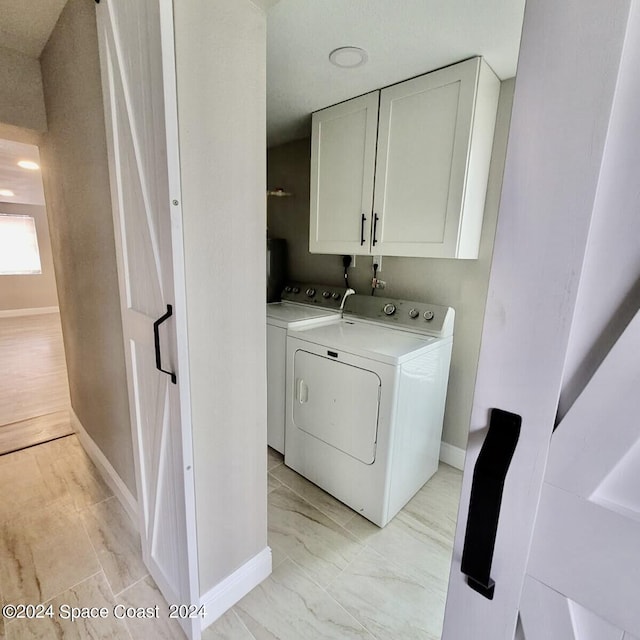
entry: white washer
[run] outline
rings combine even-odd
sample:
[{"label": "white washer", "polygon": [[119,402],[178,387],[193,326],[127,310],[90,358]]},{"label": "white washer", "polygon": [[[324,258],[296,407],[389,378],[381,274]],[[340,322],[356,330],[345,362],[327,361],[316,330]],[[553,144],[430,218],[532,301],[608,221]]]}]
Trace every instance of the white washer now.
[{"label": "white washer", "polygon": [[289,329],[287,341],[286,425],[285,464],[313,482],[379,526],[384,526],[437,470],[453,336],[454,311],[450,308],[415,302],[352,294],[347,298],[342,319],[326,326]]},{"label": "white washer", "polygon": [[347,288],[316,284],[290,283],[281,291],[282,302],[273,302],[266,305],[267,338],[267,439],[268,445],[279,452],[284,454],[285,426],[285,383],[286,361],[286,337],[288,329],[315,326],[339,320],[341,316],[341,306]]}]

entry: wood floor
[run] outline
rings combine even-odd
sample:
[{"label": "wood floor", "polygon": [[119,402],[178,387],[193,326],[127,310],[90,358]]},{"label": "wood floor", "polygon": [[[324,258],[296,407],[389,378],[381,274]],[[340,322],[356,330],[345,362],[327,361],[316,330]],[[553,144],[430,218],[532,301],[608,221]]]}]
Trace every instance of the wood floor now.
[{"label": "wood floor", "polygon": [[0,367],[3,385],[0,389],[0,454],[9,452],[72,433],[68,414],[70,399],[59,314],[53,314],[0,318]]}]

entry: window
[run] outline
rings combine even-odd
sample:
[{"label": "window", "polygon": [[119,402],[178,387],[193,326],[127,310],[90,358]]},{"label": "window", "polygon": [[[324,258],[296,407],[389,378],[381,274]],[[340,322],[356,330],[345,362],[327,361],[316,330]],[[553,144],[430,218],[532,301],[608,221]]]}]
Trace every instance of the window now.
[{"label": "window", "polygon": [[41,265],[36,233],[35,220],[32,216],[0,214],[0,275],[41,274]]}]

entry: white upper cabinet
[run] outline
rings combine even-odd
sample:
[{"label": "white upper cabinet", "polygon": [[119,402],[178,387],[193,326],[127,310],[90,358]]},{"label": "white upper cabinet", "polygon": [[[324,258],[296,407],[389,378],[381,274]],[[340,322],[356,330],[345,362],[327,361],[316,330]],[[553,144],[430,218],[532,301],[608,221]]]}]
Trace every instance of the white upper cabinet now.
[{"label": "white upper cabinet", "polygon": [[313,114],[312,125],[310,222],[310,251],[318,253],[368,254],[370,238],[376,152],[376,138],[378,119],[379,90],[328,108]]},{"label": "white upper cabinet", "polygon": [[[406,81],[314,114],[312,135],[311,216],[310,252],[451,258],[477,258],[500,85],[500,81],[480,57]],[[378,93],[380,97],[375,162],[364,154],[372,146],[370,128],[364,126],[363,105],[355,109],[352,104],[366,99],[373,105]],[[340,119],[342,128],[333,130],[329,138],[329,154],[325,148],[326,121],[334,122],[333,116]],[[345,115],[332,115],[337,108]]]}]

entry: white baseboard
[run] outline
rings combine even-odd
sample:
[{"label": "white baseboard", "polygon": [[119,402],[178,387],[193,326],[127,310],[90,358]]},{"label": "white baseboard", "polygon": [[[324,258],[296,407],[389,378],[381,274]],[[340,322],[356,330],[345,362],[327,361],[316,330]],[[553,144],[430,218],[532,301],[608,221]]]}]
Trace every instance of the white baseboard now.
[{"label": "white baseboard", "polygon": [[464,464],[466,451],[464,449],[457,447],[443,441],[441,444],[439,460],[457,469],[462,470],[464,469]]},{"label": "white baseboard", "polygon": [[0,310],[0,318],[5,317],[12,317],[32,315],[38,315],[54,313],[59,313],[59,307],[55,306],[51,307],[44,307],[32,308],[18,309]]},{"label": "white baseboard", "polygon": [[201,596],[201,604],[205,609],[205,616],[202,620],[202,630],[208,627],[248,593],[271,574],[272,566],[271,548],[267,547],[244,564],[212,589]]},{"label": "white baseboard", "polygon": [[71,425],[84,449],[98,470],[103,479],[113,492],[120,502],[138,531],[139,527],[138,508],[136,500],[108,460],[83,426],[74,411],[71,408],[69,412],[70,416]]}]

